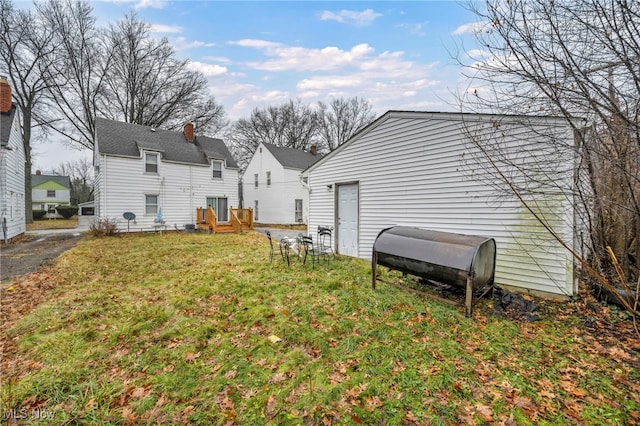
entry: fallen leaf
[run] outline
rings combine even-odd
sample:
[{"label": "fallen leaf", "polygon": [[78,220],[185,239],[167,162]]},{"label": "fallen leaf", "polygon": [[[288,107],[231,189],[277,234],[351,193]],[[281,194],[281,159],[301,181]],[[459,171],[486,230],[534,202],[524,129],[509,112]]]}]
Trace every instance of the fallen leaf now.
[{"label": "fallen leaf", "polygon": [[277,402],[277,399],[275,395],[269,395],[267,399],[267,403],[265,409],[265,417],[267,422],[273,418],[277,412],[275,410]]}]

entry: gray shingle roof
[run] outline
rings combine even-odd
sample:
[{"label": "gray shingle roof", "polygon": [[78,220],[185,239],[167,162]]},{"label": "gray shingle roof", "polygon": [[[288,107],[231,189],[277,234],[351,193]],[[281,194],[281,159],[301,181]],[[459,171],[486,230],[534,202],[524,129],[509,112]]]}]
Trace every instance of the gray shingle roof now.
[{"label": "gray shingle roof", "polygon": [[285,168],[297,169],[302,170],[308,167],[323,157],[319,154],[314,155],[307,151],[292,148],[282,147],[267,143],[263,143],[264,145]]},{"label": "gray shingle roof", "polygon": [[69,176],[51,175],[45,175],[31,174],[31,184],[33,188],[45,182],[49,181],[53,181],[67,188],[71,189],[71,185]]},{"label": "gray shingle roof", "polygon": [[14,103],[8,113],[0,113],[0,146],[7,146],[12,128],[13,121],[15,117],[16,109],[16,105]]},{"label": "gray shingle roof", "polygon": [[100,118],[96,118],[96,132],[98,144],[99,154],[120,156],[141,157],[141,149],[157,151],[161,153],[163,160],[191,164],[200,164],[205,165],[209,164],[209,159],[225,160],[227,168],[238,168],[237,164],[224,142],[219,139],[196,135],[195,143],[189,143],[182,132],[162,130],[145,126]]}]

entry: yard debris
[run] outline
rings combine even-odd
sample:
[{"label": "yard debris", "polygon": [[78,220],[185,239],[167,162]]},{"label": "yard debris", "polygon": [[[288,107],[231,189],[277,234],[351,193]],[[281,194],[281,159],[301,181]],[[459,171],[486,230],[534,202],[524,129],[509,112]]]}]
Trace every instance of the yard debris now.
[{"label": "yard debris", "polygon": [[531,301],[525,299],[523,296],[513,293],[498,286],[494,286],[494,291],[493,295],[494,299],[494,309],[497,315],[503,316],[512,319],[522,319],[529,322],[537,321],[539,318],[537,313],[538,309],[538,305]]},{"label": "yard debris", "polygon": [[283,340],[279,337],[275,335],[270,335],[268,338],[269,341],[273,343],[278,343],[282,341]]}]

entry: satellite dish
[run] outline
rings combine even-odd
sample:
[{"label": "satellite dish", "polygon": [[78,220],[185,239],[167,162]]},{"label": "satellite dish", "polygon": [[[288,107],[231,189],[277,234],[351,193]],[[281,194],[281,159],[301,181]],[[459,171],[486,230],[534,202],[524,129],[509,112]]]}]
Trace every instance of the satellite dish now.
[{"label": "satellite dish", "polygon": [[134,213],[130,212],[125,212],[124,214],[123,212],[123,216],[127,221],[127,232],[129,232],[129,224],[131,220],[133,220],[135,221],[136,216]]}]

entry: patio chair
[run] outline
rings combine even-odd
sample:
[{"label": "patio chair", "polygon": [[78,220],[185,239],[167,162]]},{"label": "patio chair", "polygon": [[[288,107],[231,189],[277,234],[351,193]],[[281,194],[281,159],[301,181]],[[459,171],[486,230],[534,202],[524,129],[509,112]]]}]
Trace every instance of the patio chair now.
[{"label": "patio chair", "polygon": [[304,251],[303,264],[306,264],[307,257],[311,255],[312,268],[315,268],[316,259],[318,259],[318,264],[320,256],[326,256],[328,264],[328,253],[324,253],[320,251],[318,246],[313,241],[312,237],[308,235],[299,236],[301,246]]},{"label": "patio chair", "polygon": [[273,261],[274,253],[276,252],[275,247],[270,231],[266,231],[266,234],[268,238],[270,245],[270,251],[269,255],[270,261],[271,263]]},{"label": "patio chair", "polygon": [[330,254],[335,256],[332,243],[332,235],[333,227],[318,226],[317,235],[317,244],[319,252],[326,255]]}]

